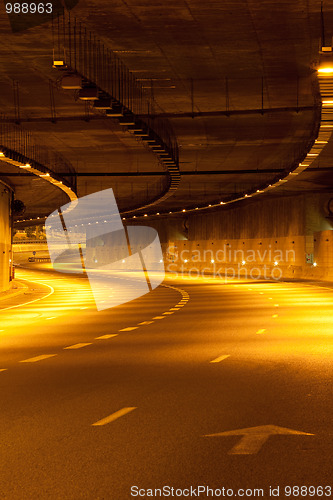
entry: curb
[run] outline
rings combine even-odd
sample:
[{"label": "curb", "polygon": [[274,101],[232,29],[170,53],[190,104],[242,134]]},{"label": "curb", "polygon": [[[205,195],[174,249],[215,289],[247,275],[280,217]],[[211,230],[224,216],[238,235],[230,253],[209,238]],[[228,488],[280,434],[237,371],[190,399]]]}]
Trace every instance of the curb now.
[{"label": "curb", "polygon": [[14,297],[23,293],[29,289],[29,287],[18,280],[13,280],[12,283],[21,285],[18,288],[18,290],[11,292],[12,289],[7,290],[9,291],[1,292],[0,295],[0,301],[8,300]]}]

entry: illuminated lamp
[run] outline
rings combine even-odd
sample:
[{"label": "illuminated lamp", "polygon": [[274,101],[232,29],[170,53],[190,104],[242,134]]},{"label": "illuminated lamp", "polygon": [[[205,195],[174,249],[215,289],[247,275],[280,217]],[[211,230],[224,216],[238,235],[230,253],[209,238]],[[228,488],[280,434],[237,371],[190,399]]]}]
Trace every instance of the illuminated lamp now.
[{"label": "illuminated lamp", "polygon": [[93,100],[97,100],[98,98],[98,91],[97,87],[86,87],[80,90],[78,96],[80,100],[88,100],[86,101]]},{"label": "illuminated lamp", "polygon": [[53,67],[55,68],[59,67],[63,67],[64,65],[64,61],[60,60],[54,60],[53,63]]},{"label": "illuminated lamp", "polygon": [[94,109],[103,110],[110,109],[112,106],[111,102],[111,98],[104,98],[95,100],[93,105]]},{"label": "illuminated lamp", "polygon": [[61,87],[66,90],[77,90],[82,89],[82,79],[79,75],[71,74],[70,75],[66,75],[62,78],[61,83]]}]

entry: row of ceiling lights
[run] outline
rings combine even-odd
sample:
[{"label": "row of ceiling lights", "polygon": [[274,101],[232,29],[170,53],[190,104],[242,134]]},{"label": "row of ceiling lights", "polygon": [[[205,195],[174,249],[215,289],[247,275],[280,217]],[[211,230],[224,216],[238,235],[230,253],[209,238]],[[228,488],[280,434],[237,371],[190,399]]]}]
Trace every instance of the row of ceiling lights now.
[{"label": "row of ceiling lights", "polygon": [[73,189],[64,182],[58,179],[53,172],[49,171],[45,169],[43,171],[39,169],[35,163],[33,163],[33,166],[25,161],[24,162],[25,158],[21,157],[21,155],[16,155],[12,152],[4,149],[0,151],[0,160],[12,165],[29,172],[43,179],[65,192],[72,202],[77,199],[77,196]]},{"label": "row of ceiling lights", "polygon": [[[176,210],[165,212],[148,213],[127,217],[123,217],[123,220],[140,218],[145,217],[165,216],[173,214],[181,214],[185,212],[193,212],[218,207],[222,205],[226,205],[250,198],[269,191],[282,185],[301,173],[312,164],[327,144],[331,136],[333,129],[333,62],[326,60],[319,67],[317,71],[322,105],[322,112],[318,135],[312,147],[302,162],[294,170],[289,172],[286,176],[273,183],[256,190],[226,201],[221,201],[203,206]],[[61,189],[66,192],[72,201],[78,198],[73,190],[69,187],[52,177],[51,173],[42,173],[28,164],[23,164],[5,157],[4,153],[0,152],[1,159],[22,168],[29,168],[31,172],[47,180]]]},{"label": "row of ceiling lights", "polygon": [[275,182],[252,192],[247,193],[227,201],[221,201],[203,206],[187,208],[161,213],[160,212],[147,214],[135,215],[129,218],[138,218],[152,216],[166,216],[172,214],[181,214],[185,212],[194,212],[198,210],[205,210],[218,207],[222,205],[226,205],[250,198],[269,191],[282,185],[301,173],[312,164],[327,144],[331,136],[333,129],[333,63],[330,64],[327,60],[317,69],[321,98],[322,108],[322,112],[318,135],[313,145],[302,162],[293,170],[286,175]]}]

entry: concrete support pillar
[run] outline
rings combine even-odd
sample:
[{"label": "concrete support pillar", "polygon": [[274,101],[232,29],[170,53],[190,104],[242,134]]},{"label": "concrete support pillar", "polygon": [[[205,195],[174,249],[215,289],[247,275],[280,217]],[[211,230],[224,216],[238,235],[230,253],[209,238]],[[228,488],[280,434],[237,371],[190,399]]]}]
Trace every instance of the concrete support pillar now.
[{"label": "concrete support pillar", "polygon": [[10,284],[11,268],[11,255],[12,251],[11,246],[11,209],[12,189],[0,180],[0,292],[7,290]]}]

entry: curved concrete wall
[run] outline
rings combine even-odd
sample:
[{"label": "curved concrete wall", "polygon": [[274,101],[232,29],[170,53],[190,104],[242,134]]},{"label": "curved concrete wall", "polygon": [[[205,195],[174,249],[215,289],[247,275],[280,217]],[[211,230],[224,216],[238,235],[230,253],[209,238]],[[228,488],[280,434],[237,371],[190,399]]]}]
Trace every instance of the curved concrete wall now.
[{"label": "curved concrete wall", "polygon": [[333,281],[333,218],[329,216],[327,209],[328,201],[333,198],[333,193],[319,193],[259,200],[228,209],[201,215],[190,215],[185,223],[188,228],[188,239],[184,240],[170,238],[164,248],[167,270],[172,273],[181,273],[201,276],[205,273],[219,276],[250,277],[254,279],[303,278]]},{"label": "curved concrete wall", "polygon": [[9,187],[0,181],[0,292],[7,290],[10,284],[10,271],[11,249],[11,227],[10,218],[11,214],[10,209],[12,192]]}]

